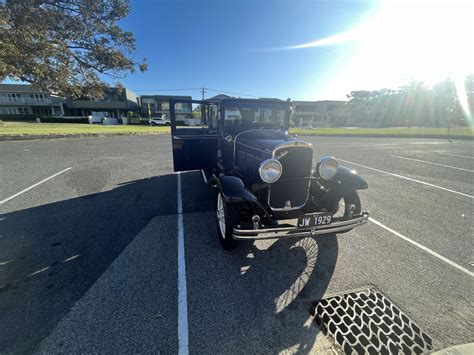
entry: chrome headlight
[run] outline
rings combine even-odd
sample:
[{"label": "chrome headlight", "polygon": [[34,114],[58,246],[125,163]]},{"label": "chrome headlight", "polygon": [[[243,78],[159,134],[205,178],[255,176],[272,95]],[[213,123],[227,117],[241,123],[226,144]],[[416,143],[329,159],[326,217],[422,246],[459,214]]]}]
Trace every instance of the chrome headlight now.
[{"label": "chrome headlight", "polygon": [[325,157],[320,160],[320,161],[318,165],[318,169],[319,175],[322,178],[326,180],[332,179],[337,173],[338,169],[338,162],[332,157]]},{"label": "chrome headlight", "polygon": [[273,183],[277,181],[281,176],[282,172],[282,166],[280,162],[278,160],[274,159],[267,159],[260,164],[259,171],[260,176],[263,181],[267,183]]}]

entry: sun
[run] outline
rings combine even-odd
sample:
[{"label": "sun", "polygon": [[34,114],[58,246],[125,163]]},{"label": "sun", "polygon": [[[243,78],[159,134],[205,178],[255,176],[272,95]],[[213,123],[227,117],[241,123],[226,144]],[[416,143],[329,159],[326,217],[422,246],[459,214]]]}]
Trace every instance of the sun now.
[{"label": "sun", "polygon": [[382,2],[373,17],[369,19],[360,27],[364,30],[359,30],[358,43],[352,64],[354,68],[364,74],[365,80],[372,84],[376,83],[382,86],[387,86],[398,81],[411,80],[424,81],[428,86],[447,77],[455,79],[464,76],[473,71],[474,49],[473,2],[419,2],[413,1],[400,3],[390,2]]},{"label": "sun", "polygon": [[455,81],[459,100],[466,114],[470,116],[464,81],[466,75],[474,72],[474,2],[438,1],[379,1],[372,13],[359,24],[346,31],[308,43],[288,47],[284,49],[299,49],[337,45],[345,48],[345,59],[339,61],[330,68],[332,74],[330,82],[324,89],[324,96],[340,97],[354,90],[374,90],[384,88],[396,88],[410,81],[421,81],[430,86],[448,77]]}]

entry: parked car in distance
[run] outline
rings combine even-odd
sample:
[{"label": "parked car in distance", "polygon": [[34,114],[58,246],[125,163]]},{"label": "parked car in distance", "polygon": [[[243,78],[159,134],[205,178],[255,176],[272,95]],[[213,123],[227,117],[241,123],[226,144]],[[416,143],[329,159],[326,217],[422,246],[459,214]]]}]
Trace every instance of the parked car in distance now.
[{"label": "parked car in distance", "polygon": [[238,241],[250,240],[314,236],[324,234],[333,239],[336,233],[344,233],[367,222],[369,218],[369,212],[363,210],[358,192],[368,187],[367,182],[352,169],[342,166],[332,157],[323,157],[313,166],[314,151],[312,145],[288,133],[291,109],[291,102],[269,99],[227,99],[218,101],[187,101],[201,106],[201,124],[195,127],[181,127],[175,116],[174,104],[185,100],[170,100],[170,112],[174,171],[201,170],[204,180],[208,185],[217,189],[216,212],[217,235],[225,250],[236,248]]},{"label": "parked car in distance", "polygon": [[171,123],[169,119],[158,117],[154,117],[150,119],[150,125],[153,126],[161,125],[164,126],[170,126]]}]

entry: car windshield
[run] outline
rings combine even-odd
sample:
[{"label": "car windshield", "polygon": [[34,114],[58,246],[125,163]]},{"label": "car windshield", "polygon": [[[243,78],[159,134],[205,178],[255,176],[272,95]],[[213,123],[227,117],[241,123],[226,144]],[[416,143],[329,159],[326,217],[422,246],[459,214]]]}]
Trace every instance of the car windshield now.
[{"label": "car windshield", "polygon": [[260,126],[264,125],[277,126],[284,126],[287,111],[285,109],[273,108],[262,108],[239,106],[232,106],[224,108],[224,123],[226,127],[242,125],[256,125]]}]

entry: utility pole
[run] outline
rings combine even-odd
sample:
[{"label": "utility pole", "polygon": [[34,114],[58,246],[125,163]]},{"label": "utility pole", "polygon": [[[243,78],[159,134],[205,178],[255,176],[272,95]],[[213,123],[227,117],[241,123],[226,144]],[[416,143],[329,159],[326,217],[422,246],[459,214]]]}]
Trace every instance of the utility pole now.
[{"label": "utility pole", "polygon": [[201,99],[204,100],[204,96],[206,92],[205,87],[203,84],[200,91],[201,91]]}]

